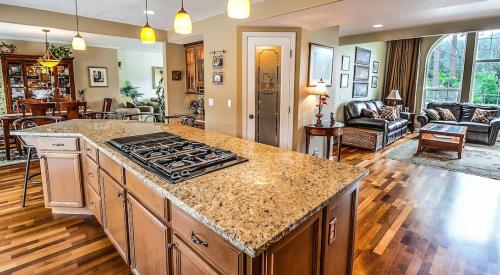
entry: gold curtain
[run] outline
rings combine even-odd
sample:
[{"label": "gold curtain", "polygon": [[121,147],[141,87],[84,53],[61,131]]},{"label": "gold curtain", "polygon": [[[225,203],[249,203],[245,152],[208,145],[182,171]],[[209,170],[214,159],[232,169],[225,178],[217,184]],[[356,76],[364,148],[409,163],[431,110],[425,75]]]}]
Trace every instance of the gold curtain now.
[{"label": "gold curtain", "polygon": [[402,98],[403,107],[409,107],[411,112],[413,111],[415,103],[417,79],[418,73],[420,50],[421,40],[419,37],[414,39],[409,39],[392,41],[388,42],[388,60],[386,72],[386,79],[384,87],[384,99],[390,94],[391,90],[399,90]]}]

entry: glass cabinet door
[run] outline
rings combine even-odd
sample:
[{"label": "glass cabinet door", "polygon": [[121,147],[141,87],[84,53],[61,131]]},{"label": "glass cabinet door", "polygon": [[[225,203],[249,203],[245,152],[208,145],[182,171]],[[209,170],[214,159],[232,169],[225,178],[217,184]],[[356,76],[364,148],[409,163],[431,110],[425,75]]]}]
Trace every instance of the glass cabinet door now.
[{"label": "glass cabinet door", "polygon": [[49,68],[41,66],[36,63],[26,63],[25,68],[27,84],[27,97],[37,99],[50,99],[54,97],[54,78]]},{"label": "glass cabinet door", "polygon": [[57,81],[57,88],[58,92],[57,97],[60,98],[71,98],[71,81],[69,65],[67,64],[61,64],[56,67]]},{"label": "glass cabinet door", "polygon": [[196,48],[196,74],[197,78],[196,80],[197,92],[200,93],[204,93],[204,52],[203,45],[197,45]]},{"label": "glass cabinet door", "polygon": [[[16,101],[20,99],[25,99],[25,84],[23,70],[23,63],[9,63],[8,66],[8,72],[7,70],[8,75],[3,77],[8,77],[8,80],[10,88],[10,96],[11,108],[13,112],[18,112],[17,107]],[[7,90],[4,91],[7,92]]]},{"label": "glass cabinet door", "polygon": [[196,84],[195,80],[196,74],[195,53],[195,49],[191,47],[187,47],[185,50],[186,58],[186,91],[189,92],[196,92]]}]

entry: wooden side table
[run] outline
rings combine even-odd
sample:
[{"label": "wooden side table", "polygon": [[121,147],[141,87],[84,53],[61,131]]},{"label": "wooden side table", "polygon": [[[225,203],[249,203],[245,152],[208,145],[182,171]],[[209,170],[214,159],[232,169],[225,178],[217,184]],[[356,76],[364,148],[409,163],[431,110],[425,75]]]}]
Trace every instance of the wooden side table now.
[{"label": "wooden side table", "polygon": [[408,121],[408,125],[407,123],[408,128],[411,133],[414,133],[415,129],[415,113],[411,112],[401,112],[407,114],[409,118]]},{"label": "wooden side table", "polygon": [[315,125],[311,125],[305,126],[306,136],[306,153],[309,154],[310,136],[322,136],[327,138],[327,144],[326,159],[329,159],[330,155],[331,140],[332,136],[337,138],[337,146],[338,148],[337,159],[340,163],[341,151],[342,137],[343,133],[344,123],[337,122],[333,125],[325,125],[322,127],[316,127]]}]

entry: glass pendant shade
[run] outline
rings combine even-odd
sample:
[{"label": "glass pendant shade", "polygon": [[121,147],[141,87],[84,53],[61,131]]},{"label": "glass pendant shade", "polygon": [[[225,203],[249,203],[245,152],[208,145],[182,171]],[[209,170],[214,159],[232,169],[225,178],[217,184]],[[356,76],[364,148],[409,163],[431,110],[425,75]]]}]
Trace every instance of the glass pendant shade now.
[{"label": "glass pendant shade", "polygon": [[73,38],[72,42],[72,46],[73,50],[86,50],[86,44],[84,39],[78,34]]},{"label": "glass pendant shade", "polygon": [[174,21],[174,30],[176,33],[183,34],[191,34],[192,32],[192,24],[190,16],[183,8],[176,14]]},{"label": "glass pendant shade", "polygon": [[156,36],[154,31],[153,28],[150,27],[149,24],[146,24],[142,29],[140,34],[140,38],[142,42],[147,44],[151,44],[156,42]]},{"label": "glass pendant shade", "polygon": [[229,18],[240,19],[245,19],[249,17],[250,15],[250,0],[228,0],[227,10]]},{"label": "glass pendant shade", "polygon": [[44,29],[43,32],[45,32],[45,39],[46,37],[45,46],[45,51],[43,56],[36,61],[41,65],[45,67],[52,68],[58,65],[60,61],[60,60],[56,58],[51,54],[49,49],[50,45],[49,45],[47,37],[47,32],[48,34],[49,30]]}]

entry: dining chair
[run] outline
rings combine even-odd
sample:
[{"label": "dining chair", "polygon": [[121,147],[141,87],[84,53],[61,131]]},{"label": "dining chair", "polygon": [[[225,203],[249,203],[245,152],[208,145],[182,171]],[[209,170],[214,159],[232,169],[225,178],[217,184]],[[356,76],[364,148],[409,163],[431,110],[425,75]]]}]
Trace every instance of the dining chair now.
[{"label": "dining chair", "polygon": [[41,103],[25,103],[20,106],[24,106],[25,107],[21,107],[22,109],[23,116],[26,116],[26,110],[31,110],[31,115],[34,116],[46,116],[49,111],[49,109],[53,117],[55,114],[56,108],[56,104],[52,102],[43,102]]},{"label": "dining chair", "polygon": [[31,104],[42,103],[46,101],[45,99],[17,99],[16,102],[16,107],[17,113],[21,113],[30,112],[31,110],[26,108],[25,105],[26,104]]},{"label": "dining chair", "polygon": [[[37,173],[30,175],[30,164],[34,155],[36,158],[36,147],[24,141],[23,137],[18,137],[22,145],[27,151],[27,157],[25,169],[23,189],[22,204],[23,209],[26,205],[26,200],[28,185],[29,183],[34,184],[42,184],[38,181],[33,181],[33,178],[41,174]],[[50,116],[34,116],[32,117],[27,117],[18,119],[13,122],[14,130],[21,130],[58,122],[62,120],[62,117]]]},{"label": "dining chair", "polygon": [[193,127],[196,119],[194,116],[190,115],[173,115],[171,116],[166,116],[164,117],[165,121],[169,124],[178,124],[185,125]]},{"label": "dining chair", "polygon": [[103,102],[102,111],[103,112],[110,112],[111,110],[112,98],[104,98]]},{"label": "dining chair", "polygon": [[87,102],[74,101],[72,102],[60,102],[58,103],[59,109],[58,107],[59,116],[61,116],[61,111],[66,111],[66,119],[69,120],[74,119],[78,119],[81,117],[80,112],[80,110],[83,110],[83,114],[87,112]]}]

